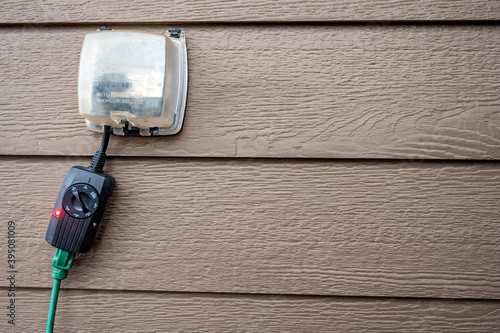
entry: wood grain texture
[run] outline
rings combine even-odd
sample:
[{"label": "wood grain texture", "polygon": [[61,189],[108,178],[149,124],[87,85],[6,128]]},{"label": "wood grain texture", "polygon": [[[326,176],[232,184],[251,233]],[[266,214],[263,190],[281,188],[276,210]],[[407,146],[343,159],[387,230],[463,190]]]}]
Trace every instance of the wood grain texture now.
[{"label": "wood grain texture", "polygon": [[[388,299],[366,298],[310,297],[250,295],[177,294],[152,292],[145,293],[78,290],[61,290],[55,325],[55,332],[329,332],[392,332],[396,331],[427,332],[496,332],[500,324],[500,303],[496,301],[452,300],[446,299]],[[0,323],[0,330],[26,333],[43,331],[50,290],[20,289],[16,300],[19,317],[14,331],[3,319]],[[2,289],[0,299],[4,305],[5,293]]]},{"label": "wood grain texture", "polygon": [[[187,111],[184,129],[180,135],[168,138],[113,138],[109,152],[113,155],[174,156],[378,158],[495,159],[500,158],[500,26],[310,26],[276,25],[259,27],[241,25],[219,26],[184,26],[188,39],[190,75]],[[0,153],[23,155],[92,155],[100,137],[86,129],[77,109],[77,75],[80,49],[84,35],[96,27],[24,27],[0,29],[0,82],[2,89],[0,100]],[[130,28],[148,31],[164,31],[167,27],[135,27]]]},{"label": "wood grain texture", "polygon": [[415,1],[393,0],[375,0],[371,1],[355,0],[341,0],[327,1],[321,0],[301,1],[279,0],[238,1],[206,0],[199,1],[181,0],[174,2],[164,0],[156,1],[122,1],[112,0],[104,2],[94,0],[88,1],[48,0],[23,1],[3,0],[0,16],[0,23],[78,23],[155,22],[163,23],[169,22],[316,22],[361,21],[418,21],[441,20],[500,20],[500,3],[495,0],[472,1],[468,0],[425,0]]},{"label": "wood grain texture", "polygon": [[[174,291],[341,295],[405,297],[500,298],[500,219],[500,169],[498,163],[444,163],[303,161],[199,159],[134,159],[112,158],[105,168],[118,180],[107,217],[92,252],[78,256],[70,278],[64,283],[67,288],[113,289]],[[87,165],[88,159],[64,158],[4,158],[0,170],[1,187],[0,204],[3,219],[17,221],[19,287],[51,287],[50,264],[54,249],[43,240],[60,184],[70,165]]]}]

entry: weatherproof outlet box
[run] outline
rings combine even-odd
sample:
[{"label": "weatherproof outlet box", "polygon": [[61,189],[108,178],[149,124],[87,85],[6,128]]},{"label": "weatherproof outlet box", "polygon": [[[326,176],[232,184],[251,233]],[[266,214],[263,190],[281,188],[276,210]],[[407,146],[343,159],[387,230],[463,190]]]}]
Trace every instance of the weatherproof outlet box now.
[{"label": "weatherproof outlet box", "polygon": [[79,112],[86,120],[86,125],[94,131],[103,132],[103,125],[111,125],[114,135],[131,135],[152,136],[177,134],[182,128],[186,102],[188,73],[187,66],[187,54],[184,34],[179,28],[164,34],[129,31],[101,30],[86,35],[81,54],[78,85],[79,103]]}]

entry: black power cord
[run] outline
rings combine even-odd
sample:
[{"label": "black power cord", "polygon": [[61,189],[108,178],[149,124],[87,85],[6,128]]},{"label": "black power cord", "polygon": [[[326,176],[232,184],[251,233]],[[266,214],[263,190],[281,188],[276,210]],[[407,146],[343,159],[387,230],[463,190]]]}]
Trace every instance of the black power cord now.
[{"label": "black power cord", "polygon": [[104,124],[103,129],[103,135],[101,145],[99,149],[95,154],[88,169],[91,171],[95,172],[102,173],[105,162],[106,155],[106,151],[108,146],[111,132],[111,127]]}]

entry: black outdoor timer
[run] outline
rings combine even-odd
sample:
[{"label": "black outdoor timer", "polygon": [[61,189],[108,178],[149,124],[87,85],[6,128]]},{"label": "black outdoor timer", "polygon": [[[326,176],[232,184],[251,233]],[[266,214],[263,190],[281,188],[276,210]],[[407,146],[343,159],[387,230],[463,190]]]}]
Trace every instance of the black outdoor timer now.
[{"label": "black outdoor timer", "polygon": [[100,172],[96,172],[89,168],[75,166],[70,169],[64,181],[55,205],[54,212],[50,220],[46,236],[47,242],[56,247],[73,253],[86,252],[90,249],[96,236],[114,185],[114,177]]}]

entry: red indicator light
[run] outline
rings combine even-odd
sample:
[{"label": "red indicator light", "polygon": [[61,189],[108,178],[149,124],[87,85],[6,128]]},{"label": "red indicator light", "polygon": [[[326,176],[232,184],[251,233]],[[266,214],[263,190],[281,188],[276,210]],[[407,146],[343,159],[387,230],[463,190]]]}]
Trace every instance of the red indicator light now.
[{"label": "red indicator light", "polygon": [[61,215],[61,210],[55,210],[54,213],[55,216],[58,217]]}]

